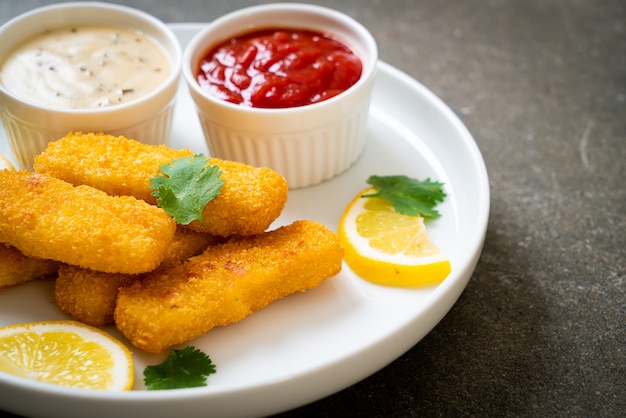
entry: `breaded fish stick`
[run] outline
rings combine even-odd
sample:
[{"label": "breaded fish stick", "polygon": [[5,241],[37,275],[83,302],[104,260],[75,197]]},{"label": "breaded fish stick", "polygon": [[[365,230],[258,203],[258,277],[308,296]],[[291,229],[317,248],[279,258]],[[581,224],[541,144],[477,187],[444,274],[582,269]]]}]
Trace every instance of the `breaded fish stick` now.
[{"label": "breaded fish stick", "polygon": [[[154,204],[156,200],[150,188],[150,179],[157,174],[161,166],[179,158],[194,155],[190,150],[176,150],[163,145],[150,145],[120,136],[89,133],[70,133],[65,137],[49,144],[46,150],[35,158],[34,168],[36,172],[48,174],[76,185],[85,184],[102,190],[112,195],[130,195]],[[256,168],[240,163],[211,158],[208,163],[221,167],[224,181],[220,195],[206,206],[204,212],[204,228],[196,221],[189,226],[195,230],[223,237],[234,234],[251,235],[265,231],[280,214],[286,204],[288,187],[285,178],[269,168]]]},{"label": "breaded fish stick", "polygon": [[140,274],[136,275],[117,273],[106,273],[69,265],[63,265],[58,272],[58,276],[55,282],[55,299],[60,309],[80,322],[97,327],[113,322],[113,314],[119,289],[141,279],[144,275]]},{"label": "breaded fish stick", "polygon": [[219,166],[223,173],[222,177],[224,181],[220,194],[206,205],[203,212],[204,226],[200,226],[198,221],[194,221],[188,225],[191,229],[225,237],[232,235],[255,235],[266,231],[271,224],[281,213],[286,203],[288,195],[288,186],[286,180],[276,172],[268,168],[257,168],[237,162],[211,158],[208,163]]},{"label": "breaded fish stick", "polygon": [[54,275],[57,271],[61,263],[51,260],[30,257],[26,256],[20,251],[14,247],[0,243],[0,290],[9,287],[37,279]]},{"label": "breaded fish stick", "polygon": [[120,290],[115,313],[115,321],[118,328],[134,345],[148,352],[158,353],[170,347],[193,339],[204,334],[213,328],[237,322],[263,307],[292,293],[316,287],[326,279],[340,273],[343,251],[334,233],[324,226],[312,221],[297,221],[290,225],[255,236],[231,238],[228,242],[210,247],[207,251],[164,273],[153,275]]},{"label": "breaded fish stick", "polygon": [[55,260],[100,271],[133,274],[151,271],[161,263],[175,232],[176,222],[161,209],[130,196],[114,197],[89,186],[74,186],[64,181],[41,174],[35,174],[23,170],[15,172],[0,169],[0,241],[15,247],[28,256]]},{"label": "breaded fish stick", "polygon": [[120,136],[90,133],[84,134],[80,133],[70,133],[63,138],[49,143],[45,151],[35,157],[34,171],[64,180],[74,185],[88,185],[112,195],[123,195],[132,196],[156,205],[156,200],[150,188],[150,178],[156,175],[161,165],[182,157],[193,155],[190,150],[176,150],[163,145],[149,145]]},{"label": "breaded fish stick", "polygon": [[[145,274],[132,275],[116,273],[106,273],[69,265],[63,265],[58,272],[58,277],[55,283],[55,299],[61,310],[71,315],[76,319],[84,323],[98,327],[113,322],[113,315],[119,289],[143,278]],[[179,227],[170,246],[163,261],[155,271],[165,271],[204,251],[208,246],[217,242],[217,238],[208,234],[198,233]]]}]

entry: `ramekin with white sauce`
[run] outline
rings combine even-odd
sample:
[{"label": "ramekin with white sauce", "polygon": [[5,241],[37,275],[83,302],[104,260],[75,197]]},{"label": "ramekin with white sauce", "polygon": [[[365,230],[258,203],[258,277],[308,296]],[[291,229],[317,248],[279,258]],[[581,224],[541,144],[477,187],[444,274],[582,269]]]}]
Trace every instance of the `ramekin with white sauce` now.
[{"label": "ramekin with white sauce", "polygon": [[37,8],[14,18],[0,27],[0,102],[0,116],[17,161],[23,168],[31,169],[34,157],[45,149],[48,143],[64,136],[69,132],[102,132],[115,135],[121,135],[151,144],[167,143],[170,135],[174,104],[180,76],[181,50],[174,33],[160,20],[142,11],[124,6],[98,2],[71,2]]}]

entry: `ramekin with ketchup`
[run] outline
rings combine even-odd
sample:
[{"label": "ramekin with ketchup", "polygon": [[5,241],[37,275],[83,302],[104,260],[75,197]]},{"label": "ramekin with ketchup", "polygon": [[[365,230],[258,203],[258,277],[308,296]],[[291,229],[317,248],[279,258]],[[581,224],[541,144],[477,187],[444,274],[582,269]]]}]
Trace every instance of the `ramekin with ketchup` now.
[{"label": "ramekin with ketchup", "polygon": [[216,19],[190,41],[184,53],[182,70],[198,113],[210,153],[215,157],[239,161],[252,165],[272,168],[284,176],[291,188],[307,187],[329,179],[346,170],[360,155],[365,143],[365,133],[378,56],[376,42],[367,29],[350,17],[333,9],[305,4],[278,3],[245,8]]}]

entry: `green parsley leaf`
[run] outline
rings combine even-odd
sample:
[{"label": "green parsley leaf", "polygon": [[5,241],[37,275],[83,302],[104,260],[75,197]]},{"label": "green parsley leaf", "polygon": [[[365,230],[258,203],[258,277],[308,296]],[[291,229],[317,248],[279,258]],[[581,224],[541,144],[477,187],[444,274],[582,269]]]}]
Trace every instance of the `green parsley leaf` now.
[{"label": "green parsley leaf", "polygon": [[398,213],[411,216],[421,216],[425,218],[436,218],[440,217],[440,213],[433,208],[445,199],[446,194],[443,190],[443,183],[432,181],[428,178],[422,181],[402,175],[395,176],[369,176],[367,182],[376,188],[378,192],[362,195],[363,198],[373,197],[385,199],[390,202]]},{"label": "green parsley leaf", "polygon": [[199,154],[189,157],[183,157],[161,166],[158,175],[150,179],[150,189],[157,190],[151,194],[157,197],[157,204],[162,208],[180,224],[186,225],[197,219],[202,227],[203,223],[203,211],[207,203],[219,195],[224,181],[220,177],[222,173],[218,166],[206,164],[207,160],[204,155]]},{"label": "green parsley leaf", "polygon": [[165,360],[161,363],[157,365],[152,365],[145,368],[143,373],[145,386],[149,390],[175,389],[206,386],[206,382],[207,376],[216,372],[216,368],[209,357],[206,354],[192,346],[188,346],[180,350],[173,349]]}]

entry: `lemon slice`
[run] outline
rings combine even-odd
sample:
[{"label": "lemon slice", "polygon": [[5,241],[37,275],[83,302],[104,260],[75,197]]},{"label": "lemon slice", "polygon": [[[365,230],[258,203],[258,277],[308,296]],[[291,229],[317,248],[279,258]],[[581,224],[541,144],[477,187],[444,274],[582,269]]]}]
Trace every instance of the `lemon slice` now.
[{"label": "lemon slice", "polygon": [[14,170],[14,168],[10,161],[4,156],[5,155],[0,154],[0,170],[5,169]]},{"label": "lemon slice", "polygon": [[451,272],[451,263],[445,256],[430,240],[422,217],[399,214],[388,201],[378,198],[361,198],[361,195],[372,192],[374,188],[368,188],[357,195],[347,207],[339,223],[338,236],[345,250],[344,259],[353,272],[366,280],[380,284],[394,286],[422,286],[440,284]]},{"label": "lemon slice", "polygon": [[35,322],[8,326],[0,329],[0,371],[37,381],[76,388],[119,391],[131,390],[134,379],[133,359],[130,352],[126,346],[103,331],[76,321],[63,320]]}]

